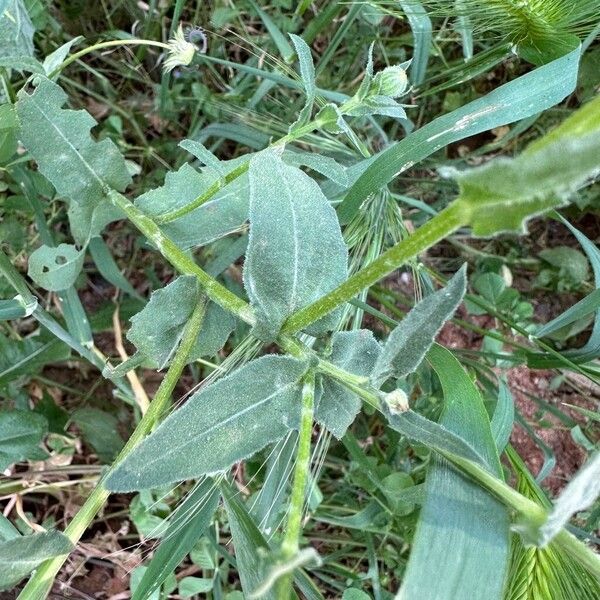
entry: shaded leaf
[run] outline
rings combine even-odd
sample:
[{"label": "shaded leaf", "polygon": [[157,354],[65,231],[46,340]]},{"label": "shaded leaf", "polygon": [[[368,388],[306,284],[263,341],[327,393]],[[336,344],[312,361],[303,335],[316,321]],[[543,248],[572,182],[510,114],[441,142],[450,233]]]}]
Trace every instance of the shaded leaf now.
[{"label": "shaded leaf", "polygon": [[58,556],[70,553],[73,549],[73,545],[67,537],[56,531],[43,532],[19,537],[0,543],[0,563],[2,567],[0,574],[0,590],[9,590],[45,560]]},{"label": "shaded leaf", "polygon": [[315,71],[311,51],[305,41],[300,37],[294,34],[289,34],[298,57],[300,70],[300,74],[306,95],[305,103],[296,121],[289,128],[290,133],[301,127],[309,122],[311,116],[316,94]]},{"label": "shaded leaf", "polygon": [[236,462],[248,457],[268,444],[282,437],[290,430],[298,427],[300,412],[300,380],[307,366],[302,362],[288,357],[269,355],[253,361],[193,395],[183,407],[173,413],[147,438],[121,462],[107,480],[107,488],[113,490],[132,490],[149,488],[225,470]]},{"label": "shaded leaf", "polygon": [[[131,326],[126,336],[151,363],[155,367],[161,369],[168,363],[179,344],[185,327],[196,305],[200,300],[198,285],[194,276],[181,276],[163,288],[153,292],[147,305],[131,319]],[[212,302],[207,309],[200,333],[188,360],[192,362],[203,356],[212,356],[222,348],[235,325],[234,317]]]},{"label": "shaded leaf", "polygon": [[[332,352],[329,360],[337,366],[356,375],[368,377],[371,373],[381,352],[381,347],[370,330],[358,330],[358,331],[342,332],[335,333],[332,339]],[[329,378],[325,377],[322,383],[322,390],[315,414],[316,420],[324,426],[339,439],[343,436],[360,410],[362,402],[358,396],[345,387]]]},{"label": "shaded leaf", "polygon": [[[334,211],[314,180],[298,169],[284,164],[276,153],[270,150],[259,153],[251,159],[249,171],[250,189],[250,235],[244,270],[244,285],[257,316],[256,334],[263,339],[274,339],[285,320],[292,313],[316,300],[345,280],[347,272],[347,252]],[[332,327],[338,317],[334,313],[311,328],[311,332],[320,333]]]},{"label": "shaded leaf", "polygon": [[118,420],[113,416],[101,410],[93,408],[82,408],[75,411],[70,418],[71,422],[77,425],[85,441],[92,446],[101,462],[106,463],[111,463],[124,445],[124,440],[118,432]]},{"label": "shaded leaf", "polygon": [[376,363],[371,376],[372,384],[378,388],[391,376],[401,378],[414,371],[419,365],[445,321],[449,319],[461,302],[466,289],[466,264],[451,278],[446,287],[426,297],[416,305],[390,334]]},{"label": "shaded leaf", "polygon": [[32,411],[16,410],[2,410],[0,414],[0,470],[4,470],[13,463],[30,458],[37,460],[43,459],[46,455],[39,446],[48,430],[47,420],[42,416]]}]

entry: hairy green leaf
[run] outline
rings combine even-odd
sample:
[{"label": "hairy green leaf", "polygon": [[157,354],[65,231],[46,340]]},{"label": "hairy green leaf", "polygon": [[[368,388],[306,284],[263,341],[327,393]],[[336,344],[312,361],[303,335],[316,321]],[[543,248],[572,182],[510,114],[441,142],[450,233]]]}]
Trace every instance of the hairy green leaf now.
[{"label": "hairy green leaf", "polygon": [[434,342],[435,337],[443,325],[452,315],[461,302],[466,289],[466,264],[457,272],[444,288],[426,297],[416,305],[391,333],[374,367],[371,377],[372,384],[378,388],[391,376],[401,378],[416,370],[426,353]]},{"label": "hairy green leaf", "polygon": [[[226,186],[207,202],[183,216],[161,226],[163,230],[183,249],[206,244],[240,229],[248,218],[248,175],[242,175]],[[136,199],[135,204],[149,215],[157,216],[182,207],[192,202],[221,177],[218,171],[209,168],[199,172],[186,163],[178,171],[167,173],[163,186],[147,192]],[[236,166],[234,161],[228,161],[226,170]]]},{"label": "hairy green leaf", "polygon": [[[196,305],[201,300],[196,279],[191,276],[181,276],[163,288],[153,292],[147,305],[131,319],[131,326],[126,335],[128,340],[132,342],[144,356],[148,358],[154,367],[161,369],[168,363],[179,344],[185,327]],[[222,348],[235,326],[235,318],[212,302],[208,307],[198,339],[189,356],[189,362],[193,362],[202,356],[212,356]]]},{"label": "hairy green leaf", "polygon": [[[330,361],[337,366],[356,375],[368,377],[371,373],[381,352],[381,347],[370,330],[358,330],[347,332],[338,332],[334,334],[332,341],[332,350]],[[361,405],[361,399],[345,387],[329,378],[325,377],[322,383],[322,389],[315,414],[315,419],[324,426],[340,440],[359,412]]]},{"label": "hairy green leaf", "polygon": [[545,546],[566,525],[574,514],[591,506],[600,494],[600,452],[594,455],[577,473],[554,502],[554,506],[547,519],[540,529],[539,546]]},{"label": "hairy green leaf", "polygon": [[131,180],[124,160],[113,142],[106,138],[96,143],[90,136],[90,130],[96,123],[88,112],[62,109],[68,97],[59,86],[46,78],[39,76],[34,79],[35,89],[30,93],[24,88],[18,93],[17,112],[20,123],[20,136],[23,144],[37,162],[39,169],[55,187],[59,195],[82,205],[95,205],[103,200],[107,186],[123,192]]},{"label": "hairy green leaf", "polygon": [[[422,508],[407,568],[398,599],[438,600],[464,598],[501,600],[509,555],[509,521],[506,509],[496,500],[476,484],[459,473],[444,460],[436,455],[428,472],[426,482],[426,500]],[[428,357],[440,379],[444,393],[445,405],[441,424],[465,438],[483,457],[482,466],[501,478],[502,471],[490,425],[480,394],[457,360],[446,350],[436,345],[429,352]]]},{"label": "hairy green leaf", "polygon": [[56,531],[43,532],[19,537],[0,543],[0,563],[2,567],[0,574],[0,590],[9,590],[45,560],[57,556],[70,553],[73,549],[73,545],[67,537]]},{"label": "hairy green leaf", "polygon": [[133,595],[132,600],[144,600],[162,585],[166,579],[183,560],[192,549],[208,526],[217,508],[220,494],[212,479],[205,479],[190,492],[169,518],[169,524],[163,535],[162,539]]},{"label": "hairy green leaf", "polygon": [[294,34],[289,34],[298,57],[300,69],[300,73],[306,96],[305,104],[300,113],[297,120],[290,126],[290,133],[308,123],[311,116],[316,94],[315,71],[310,48],[302,38]]},{"label": "hairy green leaf", "polygon": [[27,57],[33,57],[34,52],[33,37],[35,31],[23,0],[0,0],[0,59],[8,58]]},{"label": "hairy green leaf", "polygon": [[65,290],[74,284],[83,266],[85,251],[79,250],[73,245],[63,243],[56,247],[42,246],[34,251],[29,258],[28,273],[31,278],[38,285],[49,291],[58,291]]},{"label": "hairy green leaf", "polygon": [[527,219],[555,207],[565,204],[573,193],[590,177],[600,172],[600,136],[598,132],[591,132],[583,137],[565,137],[532,153],[525,152],[515,159],[499,158],[483,166],[453,175],[460,185],[460,195],[458,200],[475,235],[488,236],[503,231],[525,231],[524,223]]},{"label": "hairy green leaf", "polygon": [[[347,272],[347,252],[334,211],[314,180],[298,169],[284,164],[276,153],[270,150],[259,153],[252,158],[249,171],[250,189],[250,235],[244,270],[244,285],[257,316],[256,332],[260,338],[271,339],[275,337],[287,317],[297,310],[309,304],[345,280]],[[330,315],[310,331],[320,333],[332,327],[337,317]]]},{"label": "hairy green leaf", "polygon": [[300,415],[300,380],[307,366],[301,361],[288,357],[269,355],[253,361],[193,395],[184,406],[172,414],[147,438],[121,462],[107,480],[107,488],[113,490],[133,490],[149,488],[225,470],[236,462],[253,454],[268,444],[282,437],[290,430],[298,427]]}]

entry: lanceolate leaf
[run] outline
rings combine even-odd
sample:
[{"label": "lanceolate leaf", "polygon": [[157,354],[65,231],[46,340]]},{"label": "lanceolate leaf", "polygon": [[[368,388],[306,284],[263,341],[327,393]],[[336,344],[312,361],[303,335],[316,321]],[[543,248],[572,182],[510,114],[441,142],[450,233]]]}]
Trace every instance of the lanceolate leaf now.
[{"label": "lanceolate leaf", "polygon": [[17,112],[20,123],[20,137],[23,144],[37,162],[39,169],[55,187],[58,195],[83,205],[95,205],[104,198],[106,186],[123,192],[131,180],[124,160],[113,143],[108,138],[96,143],[90,136],[90,129],[97,124],[87,112],[62,109],[68,97],[59,86],[43,76],[38,76],[34,78],[35,89],[30,92],[24,88],[18,93]]},{"label": "lanceolate leaf", "polygon": [[56,531],[45,532],[19,537],[0,543],[0,563],[3,567],[0,571],[0,590],[9,590],[25,577],[42,562],[47,559],[69,553],[73,550],[73,546],[68,538]]},{"label": "lanceolate leaf", "polygon": [[398,378],[404,377],[415,370],[433,343],[435,337],[446,320],[450,318],[462,300],[466,289],[466,266],[463,266],[448,283],[446,287],[426,297],[414,307],[395,329],[391,333],[375,365],[371,378],[374,386],[379,387],[392,375]]},{"label": "lanceolate leaf", "polygon": [[162,537],[160,544],[134,592],[132,600],[146,600],[154,591],[159,589],[162,584],[193,548],[209,524],[217,508],[219,500],[219,491],[212,479],[207,478],[191,491],[170,517],[168,526]]},{"label": "lanceolate leaf", "polygon": [[[439,600],[465,598],[476,600],[501,600],[509,555],[509,521],[507,511],[499,502],[473,482],[461,475],[443,459],[435,456],[426,478],[426,500],[421,512],[408,565],[398,599]],[[487,415],[480,394],[457,360],[447,350],[435,345],[429,352],[428,357],[440,379],[444,393],[445,406],[441,424],[465,438],[483,457],[482,465],[498,477],[502,477],[502,471]]]},{"label": "lanceolate leaf", "polygon": [[[359,330],[347,332],[339,332],[333,335],[331,360],[335,365],[356,375],[368,377],[371,373],[381,351],[380,345],[369,330]],[[339,439],[343,437],[347,429],[355,419],[361,407],[361,401],[358,396],[340,384],[328,378],[323,379],[322,390],[315,414],[315,418]]]},{"label": "lanceolate leaf", "polygon": [[[181,276],[163,288],[154,292],[145,308],[131,319],[132,326],[127,333],[127,337],[154,366],[161,369],[169,362],[180,341],[186,324],[200,298],[196,278],[189,276]],[[197,342],[189,357],[190,362],[202,356],[214,355],[222,348],[235,325],[235,318],[212,302],[208,308]]]},{"label": "lanceolate leaf", "polygon": [[484,131],[528,117],[556,104],[573,91],[577,81],[578,64],[581,51],[577,50],[505,84],[487,95],[436,119],[414,132],[403,140],[387,148],[374,157],[364,161],[363,172],[354,184],[338,208],[338,213],[342,222],[347,223],[358,210],[365,199],[391,181],[398,175],[450,143]]},{"label": "lanceolate leaf", "polygon": [[293,34],[289,34],[297,54],[300,68],[300,72],[306,95],[306,101],[296,122],[290,128],[290,132],[306,124],[310,119],[311,114],[316,95],[315,71],[310,48],[302,38]]},{"label": "lanceolate leaf", "polygon": [[193,395],[182,408],[172,414],[121,463],[107,481],[107,488],[113,490],[135,490],[149,488],[225,470],[236,462],[253,454],[268,444],[282,437],[290,430],[298,427],[300,414],[300,380],[306,369],[305,363],[292,358],[268,355],[251,362],[224,378]]},{"label": "lanceolate leaf", "polygon": [[[347,272],[347,252],[335,213],[315,181],[298,169],[284,164],[274,151],[263,151],[251,160],[249,172],[250,184],[250,236],[244,271],[244,283],[252,305],[257,313],[256,331],[259,337],[270,339],[275,337],[287,316],[317,299],[345,280]],[[333,314],[313,328],[312,332],[322,332],[333,325],[337,316]]]}]

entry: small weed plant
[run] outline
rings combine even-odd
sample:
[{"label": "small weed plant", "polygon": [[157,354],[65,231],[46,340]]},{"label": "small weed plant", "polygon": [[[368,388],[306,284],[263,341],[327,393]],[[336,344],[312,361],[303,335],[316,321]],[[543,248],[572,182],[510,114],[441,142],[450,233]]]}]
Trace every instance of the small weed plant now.
[{"label": "small weed plant", "polygon": [[[592,599],[600,597],[600,562],[584,529],[570,525],[573,516],[587,513],[591,525],[600,486],[600,456],[586,435],[588,460],[551,502],[509,440],[517,414],[503,371],[513,362],[564,369],[596,382],[600,319],[586,346],[564,351],[553,335],[576,323],[589,324],[597,311],[600,255],[592,242],[568,223],[592,265],[597,281],[579,302],[545,325],[534,324],[531,307],[496,268],[470,276],[468,265],[455,261],[447,279],[425,267],[427,252],[443,243],[465,249],[467,238],[527,237],[527,221],[559,210],[585,195],[600,171],[600,99],[593,94],[508,153],[471,161],[445,160],[443,150],[474,136],[506,127],[508,140],[526,130],[574,92],[582,58],[594,38],[597,2],[482,1],[349,4],[324,2],[311,20],[300,2],[287,35],[269,7],[246,3],[282,59],[229,61],[211,53],[210,33],[181,27],[183,3],[175,2],[167,42],[153,41],[150,18],[139,37],[115,36],[90,45],[75,37],[40,59],[33,42],[32,2],[2,2],[0,60],[3,88],[0,118],[3,217],[0,295],[0,468],[14,476],[20,463],[41,464],[75,450],[65,428],[73,423],[104,464],[93,487],[81,485],[85,499],[63,529],[47,522],[30,529],[0,515],[0,589],[20,590],[22,600],[42,600],[112,494],[137,493],[130,509],[138,530],[160,541],[131,578],[132,599],[183,597],[292,599],[311,598],[442,600]],[[77,86],[67,73],[91,57],[125,48],[135,60],[160,56],[163,72],[158,96],[180,85],[225,67],[233,79],[231,96],[251,86],[253,107],[268,97],[293,100],[267,138],[246,138],[227,156],[196,131],[169,142],[171,169],[157,187],[134,160],[136,127],[124,133],[119,97],[110,127],[93,134],[96,121],[86,110],[67,108]],[[75,362],[81,370],[87,362],[114,390],[115,401],[134,415],[135,427],[124,446],[116,430],[117,418],[90,406],[78,406],[68,415],[47,392],[31,403],[25,384],[49,364]],[[356,22],[379,25],[405,17],[413,54],[386,67],[384,34],[373,43],[364,34],[356,54],[361,76],[333,91],[318,86],[329,77],[334,49],[314,50],[315,26],[336,22],[342,38]],[[100,321],[79,294],[91,261],[119,293],[130,318],[118,359],[103,355],[97,343]],[[512,54],[529,66],[479,95],[432,118],[415,113],[428,95],[493,70]],[[484,357],[453,352],[434,341],[463,301],[472,314],[492,315],[499,328],[485,331]],[[130,226],[138,251],[173,270],[168,285],[149,275],[147,286],[124,276],[109,237]],[[431,24],[442,17],[453,22],[454,45],[463,43],[461,63],[427,80],[428,62],[436,47]],[[444,190],[442,201],[432,205],[399,194],[397,183],[423,163],[423,177]],[[310,522],[314,513],[325,527],[352,530],[350,558],[344,561]],[[397,270],[408,266],[420,298],[405,315],[398,311]],[[320,485],[322,472],[337,465],[362,491],[354,494]],[[198,384],[180,406],[171,406],[176,386],[190,372]],[[556,254],[546,254],[544,285],[550,285],[564,263]],[[175,578],[179,565],[191,555],[204,576]],[[21,246],[8,235],[10,218],[32,236]],[[3,495],[21,504],[25,492],[9,480]],[[162,374],[155,393],[141,382],[151,370]],[[121,332],[118,311],[103,331]],[[586,278],[586,256],[574,249]],[[482,51],[477,40],[487,35],[492,43]],[[404,207],[416,216],[408,227]]]}]

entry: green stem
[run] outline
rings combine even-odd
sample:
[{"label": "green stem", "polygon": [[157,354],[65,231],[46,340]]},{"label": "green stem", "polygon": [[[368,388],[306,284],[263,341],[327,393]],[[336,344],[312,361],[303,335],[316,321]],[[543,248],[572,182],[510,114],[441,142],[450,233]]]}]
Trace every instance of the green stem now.
[{"label": "green stem", "polygon": [[[119,462],[131,452],[152,429],[164,412],[196,341],[202,325],[206,309],[206,302],[204,298],[199,301],[186,325],[181,343],[159,388],[147,411],[140,421],[124,447],[111,467],[98,482],[95,488],[67,527],[64,533],[72,542],[76,544],[107,500],[110,494],[103,484]],[[34,573],[18,598],[22,600],[42,600],[50,591],[55,577],[69,555],[64,555],[45,561]]]},{"label": "green stem", "polygon": [[[167,223],[175,220],[191,212],[207,202],[223,188],[248,171],[250,163],[249,159],[236,167],[231,171],[210,185],[206,190],[190,203],[162,214],[154,218],[155,222],[159,224]],[[313,121],[293,132],[286,135],[269,145],[269,147],[273,147],[286,144],[296,140],[317,128],[321,125],[321,121]]]},{"label": "green stem", "polygon": [[182,251],[170,238],[166,236],[152,219],[146,215],[124,196],[115,190],[108,190],[107,195],[112,204],[122,210],[130,221],[154,244],[162,256],[176,268],[180,273],[195,276],[201,285],[206,295],[212,300],[226,310],[234,314],[243,321],[251,325],[255,325],[255,317],[250,305],[230,291],[198,266],[193,259]]},{"label": "green stem", "polygon": [[[310,456],[314,411],[315,379],[315,372],[311,368],[305,377],[302,393],[302,402],[301,417],[292,490],[291,494],[287,525],[281,548],[282,558],[285,562],[293,559],[299,550],[299,541],[302,525],[302,520],[308,476],[310,468]],[[288,573],[278,581],[278,598],[285,600],[291,597],[292,573]]]},{"label": "green stem", "polygon": [[47,77],[52,78],[65,68],[83,56],[100,49],[128,45],[139,45],[160,47],[161,49],[170,50],[169,46],[167,43],[150,40],[135,38],[137,39],[113,40],[101,42],[85,48],[71,55],[66,59],[49,74]]},{"label": "green stem", "polygon": [[282,332],[292,334],[298,332],[318,320],[392,272],[410,259],[429,248],[455,231],[469,219],[465,219],[464,208],[458,203],[453,203],[418,229],[409,237],[399,242],[339,286],[318,300],[290,316],[284,325]]}]

